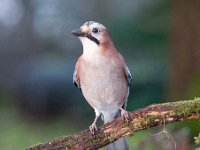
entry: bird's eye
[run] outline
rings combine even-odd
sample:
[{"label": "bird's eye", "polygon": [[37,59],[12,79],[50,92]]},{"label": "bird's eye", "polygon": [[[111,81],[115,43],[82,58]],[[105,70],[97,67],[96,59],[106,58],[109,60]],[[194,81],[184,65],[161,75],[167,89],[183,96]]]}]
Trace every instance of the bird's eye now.
[{"label": "bird's eye", "polygon": [[99,32],[98,28],[95,28],[91,31],[94,33],[98,33]]}]

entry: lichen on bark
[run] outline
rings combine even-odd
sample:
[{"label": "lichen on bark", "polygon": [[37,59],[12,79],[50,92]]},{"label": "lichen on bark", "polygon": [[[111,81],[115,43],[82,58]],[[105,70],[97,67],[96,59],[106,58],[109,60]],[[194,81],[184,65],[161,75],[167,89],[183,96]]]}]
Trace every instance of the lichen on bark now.
[{"label": "lichen on bark", "polygon": [[[151,105],[145,108],[134,111],[129,113],[130,118],[129,122],[124,121],[122,117],[115,119],[115,120],[100,127],[96,133],[92,135],[89,130],[82,131],[74,135],[64,137],[41,144],[26,148],[26,150],[54,150],[58,149],[63,150],[92,150],[97,149],[106,145],[113,142],[123,136],[128,135],[133,135],[134,132],[142,130],[163,124],[166,124],[174,122],[192,119],[200,119],[200,98],[194,98],[196,99],[182,101]],[[198,141],[198,137],[196,140]]]}]

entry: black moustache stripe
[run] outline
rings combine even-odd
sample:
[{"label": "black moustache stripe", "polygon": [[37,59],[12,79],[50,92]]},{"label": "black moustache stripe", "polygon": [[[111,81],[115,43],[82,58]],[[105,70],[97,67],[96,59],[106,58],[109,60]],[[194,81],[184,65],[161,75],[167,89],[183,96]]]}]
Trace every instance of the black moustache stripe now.
[{"label": "black moustache stripe", "polygon": [[96,38],[89,34],[87,34],[87,38],[91,40],[97,44],[98,46],[100,43],[100,41],[96,39]]}]

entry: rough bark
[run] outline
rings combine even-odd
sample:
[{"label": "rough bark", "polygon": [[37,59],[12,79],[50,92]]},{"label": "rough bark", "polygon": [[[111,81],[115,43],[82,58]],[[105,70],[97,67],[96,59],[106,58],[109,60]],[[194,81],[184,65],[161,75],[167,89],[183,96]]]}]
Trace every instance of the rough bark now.
[{"label": "rough bark", "polygon": [[120,117],[109,123],[104,125],[99,128],[95,135],[92,135],[88,130],[82,131],[74,135],[62,137],[48,142],[33,146],[25,149],[28,150],[84,150],[94,150],[109,144],[113,142],[119,138],[126,135],[133,135],[134,132],[157,126],[174,122],[192,119],[196,119],[200,118],[200,98],[194,98],[196,99],[167,103],[157,104],[151,105],[145,108],[140,109],[129,113],[130,119],[128,123]]}]

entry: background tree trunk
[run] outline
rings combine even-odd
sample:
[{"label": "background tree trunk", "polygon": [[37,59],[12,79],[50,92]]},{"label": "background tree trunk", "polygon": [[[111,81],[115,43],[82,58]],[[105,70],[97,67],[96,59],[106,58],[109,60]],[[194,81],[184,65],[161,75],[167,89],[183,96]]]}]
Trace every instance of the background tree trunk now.
[{"label": "background tree trunk", "polygon": [[171,59],[170,72],[169,93],[170,99],[182,98],[186,98],[190,96],[198,96],[200,89],[200,1],[198,0],[189,1],[185,0],[177,0],[172,2],[172,23],[171,46],[170,57]]}]

